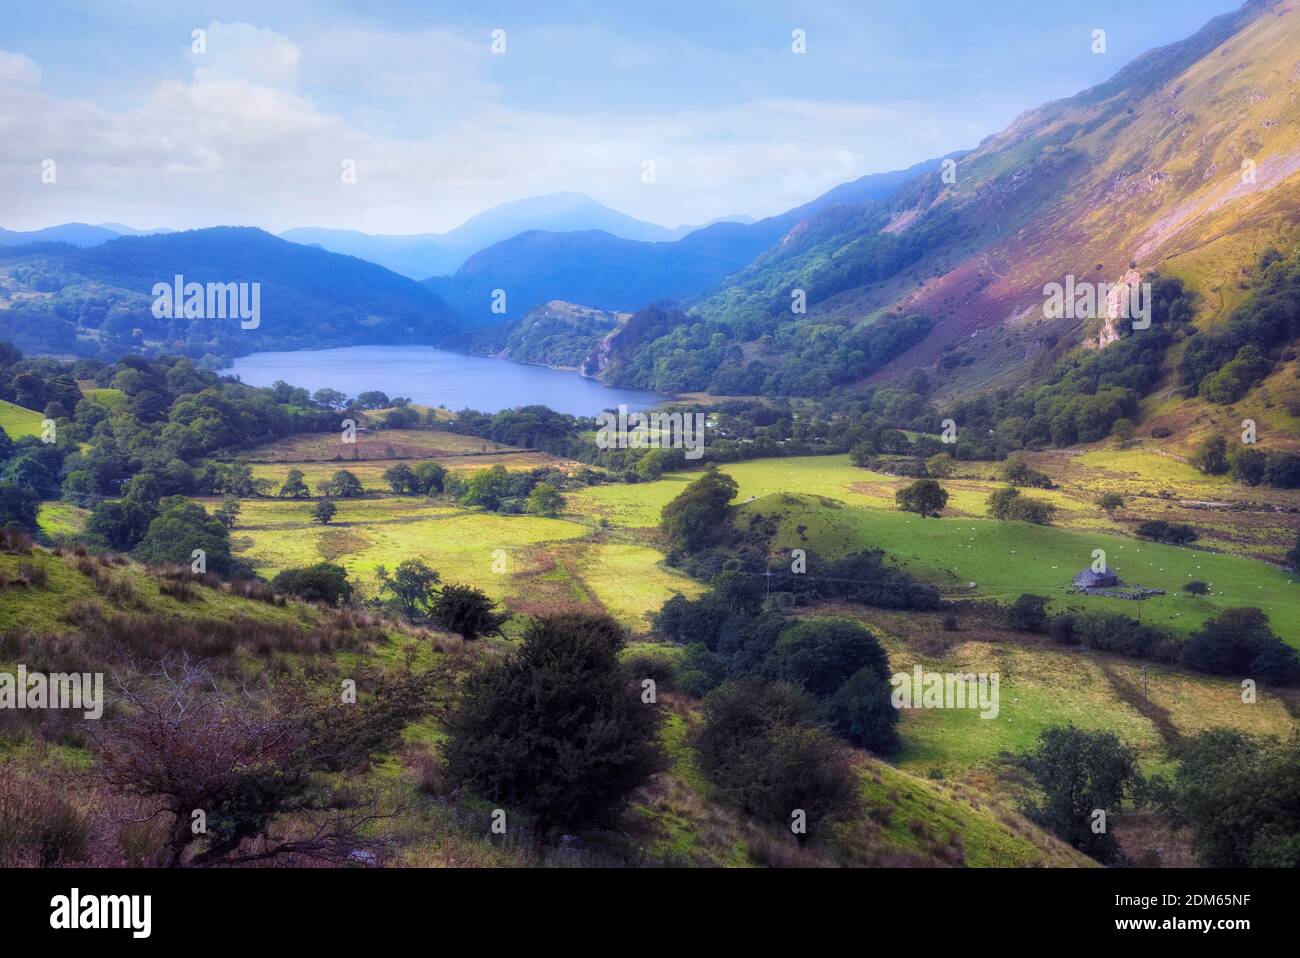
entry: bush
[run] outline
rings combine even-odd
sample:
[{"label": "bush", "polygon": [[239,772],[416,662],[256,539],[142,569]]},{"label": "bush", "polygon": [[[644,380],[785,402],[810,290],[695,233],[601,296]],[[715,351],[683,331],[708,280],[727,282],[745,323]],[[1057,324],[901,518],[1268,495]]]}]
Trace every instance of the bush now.
[{"label": "bush", "polygon": [[1008,628],[1018,631],[1034,633],[1047,633],[1049,624],[1046,610],[1048,602],[1046,597],[1029,594],[1022,594],[1006,609],[1005,620]]},{"label": "bush", "polygon": [[891,686],[887,679],[883,679],[875,669],[867,666],[850,676],[825,703],[822,710],[822,717],[840,736],[855,745],[877,753],[888,754],[898,751],[899,743],[897,730],[900,714],[891,702]]},{"label": "bush", "polygon": [[1206,595],[1210,591],[1209,586],[1206,582],[1198,580],[1192,580],[1182,585],[1182,590],[1193,595]]},{"label": "bush", "polygon": [[352,600],[353,589],[344,567],[323,561],[311,566],[284,570],[275,576],[270,585],[275,592],[294,596],[308,602],[320,602],[330,606],[347,605]]},{"label": "bush", "polygon": [[[694,741],[700,769],[724,798],[765,823],[789,828],[794,810],[803,810],[809,830],[814,833],[822,822],[852,815],[859,809],[858,778],[845,749],[833,737],[807,723],[815,708],[804,692],[786,683],[766,684],[754,678],[726,683],[708,695],[703,704],[703,720]],[[806,835],[798,835],[801,845]]]},{"label": "bush", "polygon": [[501,627],[509,618],[509,614],[494,612],[496,605],[483,591],[468,586],[449,584],[444,587],[433,603],[430,612],[430,619],[438,628],[458,634],[467,641],[486,635],[501,635]]},{"label": "bush", "polygon": [[764,662],[764,672],[769,678],[783,680],[801,687],[819,700],[833,695],[850,676],[862,669],[871,669],[886,685],[889,678],[888,655],[873,634],[858,623],[844,620],[818,618],[801,620],[783,631]]},{"label": "bush", "polygon": [[1136,535],[1141,538],[1173,544],[1187,544],[1199,540],[1199,533],[1189,525],[1177,523],[1170,523],[1163,520],[1151,520],[1140,523],[1136,530]]},{"label": "bush", "polygon": [[1183,647],[1181,660],[1192,669],[1213,674],[1251,677],[1278,685],[1292,685],[1300,683],[1300,656],[1271,632],[1266,614],[1257,609],[1249,608],[1226,609],[1214,619],[1207,620]]},{"label": "bush", "polygon": [[518,653],[475,672],[465,683],[459,705],[449,721],[450,738],[446,751],[448,778],[485,798],[521,808],[533,815],[540,838],[555,826],[595,827],[621,811],[636,788],[667,764],[657,740],[660,711],[640,700],[639,688],[631,682],[616,658],[624,640],[623,629],[610,617],[573,613],[535,620],[527,630]]},{"label": "bush", "polygon": [[1172,784],[1159,783],[1156,790],[1161,804],[1175,822],[1189,826],[1198,863],[1208,868],[1274,867],[1295,869],[1300,866],[1300,807],[1294,799],[1300,792],[1300,741],[1255,740],[1234,729],[1213,728],[1188,739],[1178,749],[1179,766]]},{"label": "bush", "polygon": [[1075,631],[1075,618],[1069,614],[1062,614],[1053,617],[1048,626],[1048,634],[1054,642],[1064,645],[1074,645],[1078,643]]},{"label": "bush", "polygon": [[1022,496],[1018,488],[1008,486],[994,491],[989,497],[988,506],[991,516],[996,519],[1006,521],[1023,521],[1038,524],[1049,524],[1056,510],[1055,504]]}]

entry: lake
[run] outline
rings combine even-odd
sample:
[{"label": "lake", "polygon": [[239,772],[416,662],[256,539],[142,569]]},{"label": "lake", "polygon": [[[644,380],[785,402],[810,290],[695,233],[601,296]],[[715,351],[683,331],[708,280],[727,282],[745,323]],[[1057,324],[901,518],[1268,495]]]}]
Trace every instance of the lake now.
[{"label": "lake", "polygon": [[404,396],[419,404],[445,407],[454,411],[469,408],[489,413],[525,405],[542,405],[569,415],[593,416],[604,409],[626,404],[630,410],[644,410],[659,404],[665,397],[649,392],[608,387],[573,372],[451,352],[424,346],[361,346],[328,349],[255,353],[235,359],[221,374],[237,376],[251,386],[271,386],[277,379],[313,391],[330,387],[353,397],[366,390],[380,390],[392,397]]}]

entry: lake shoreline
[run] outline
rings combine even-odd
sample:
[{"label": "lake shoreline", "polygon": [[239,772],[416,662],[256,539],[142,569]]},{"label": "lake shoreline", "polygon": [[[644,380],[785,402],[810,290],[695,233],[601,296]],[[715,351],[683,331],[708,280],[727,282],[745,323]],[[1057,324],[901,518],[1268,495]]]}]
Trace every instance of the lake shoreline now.
[{"label": "lake shoreline", "polygon": [[253,386],[269,386],[278,380],[313,391],[326,387],[354,395],[370,389],[408,398],[415,403],[452,410],[471,409],[486,413],[533,405],[544,406],[557,412],[591,418],[603,411],[625,405],[632,411],[645,411],[677,401],[677,397],[604,384],[573,369],[517,361],[493,355],[463,353],[437,346],[387,344],[253,352],[233,359],[220,372]]}]

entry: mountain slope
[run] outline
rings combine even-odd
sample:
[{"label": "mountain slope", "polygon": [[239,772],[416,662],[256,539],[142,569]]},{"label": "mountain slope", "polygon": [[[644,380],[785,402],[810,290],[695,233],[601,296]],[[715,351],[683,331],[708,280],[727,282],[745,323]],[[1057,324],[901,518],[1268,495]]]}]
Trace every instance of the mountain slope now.
[{"label": "mountain slope", "polygon": [[[426,282],[472,323],[497,324],[557,299],[607,310],[636,310],[658,300],[692,300],[706,293],[731,274],[741,269],[807,218],[845,204],[878,201],[891,195],[898,186],[938,160],[919,164],[907,170],[868,175],[838,187],[795,209],[751,223],[728,221],[703,226],[672,242],[635,242],[607,230],[594,230],[522,234],[487,248],[469,258],[453,277],[434,277]],[[507,314],[491,312],[492,294],[497,288],[507,291]]]},{"label": "mountain slope", "polygon": [[[1215,323],[1246,296],[1246,281],[1267,249],[1289,250],[1300,237],[1300,11],[1286,0],[1253,0],[1236,12],[1217,18],[1189,39],[1146,53],[1099,86],[1028,112],[947,169],[938,163],[897,189],[887,201],[818,210],[692,309],[691,317],[638,349],[661,357],[680,344],[686,323],[733,340],[734,348],[715,351],[721,365],[702,369],[688,388],[780,392],[793,383],[779,371],[796,359],[807,366],[809,344],[820,340],[823,365],[888,317],[927,316],[932,326],[923,338],[857,382],[840,374],[820,381],[800,375],[793,386],[811,396],[857,385],[897,381],[916,369],[937,369],[935,399],[943,402],[976,390],[1021,384],[1043,374],[1062,353],[1089,340],[1096,345],[1102,317],[1044,318],[1045,287],[1072,276],[1081,282],[1120,282],[1132,268],[1148,280],[1156,274],[1185,283],[1200,328]],[[791,310],[799,290],[807,299],[806,315]],[[1166,357],[1168,371],[1178,364],[1178,345]],[[625,367],[652,370],[651,359]]]},{"label": "mountain slope", "polygon": [[[361,260],[287,242],[256,229],[223,227],[179,233],[121,238],[87,249],[62,246],[17,249],[7,269],[0,309],[0,336],[30,351],[109,356],[141,348],[225,357],[261,350],[390,343],[428,343],[442,340],[457,327],[454,316],[441,300],[415,282]],[[160,318],[153,315],[155,283],[171,284],[178,273],[186,283],[238,283],[259,284],[259,314],[257,327],[245,328],[238,318]]]}]

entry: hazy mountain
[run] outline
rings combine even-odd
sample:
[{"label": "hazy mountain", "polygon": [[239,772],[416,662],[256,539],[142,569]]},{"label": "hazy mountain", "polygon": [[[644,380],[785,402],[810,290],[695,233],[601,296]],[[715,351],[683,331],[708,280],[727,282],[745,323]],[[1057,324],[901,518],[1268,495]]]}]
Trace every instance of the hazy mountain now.
[{"label": "hazy mountain", "polygon": [[[860,203],[889,196],[901,182],[915,177],[920,170],[938,168],[939,160],[931,160],[903,171],[869,175],[837,187],[801,207],[757,221],[736,217],[706,225],[672,241],[633,241],[606,231],[528,232],[488,247],[468,259],[453,277],[435,277],[426,282],[472,323],[489,324],[513,322],[536,307],[555,299],[607,310],[635,310],[657,300],[690,300],[705,294],[777,242],[805,218],[844,202]],[[506,290],[507,313],[491,312],[492,292],[497,289]]]},{"label": "hazy mountain", "polygon": [[69,223],[30,231],[13,231],[0,228],[0,246],[17,246],[38,242],[63,242],[82,247],[94,246],[124,235],[149,235],[172,232],[168,229],[140,230],[118,223],[104,223],[93,225],[81,223]]},{"label": "hazy mountain", "polygon": [[124,224],[111,222],[107,223],[96,224],[103,228],[111,230],[120,235],[128,236],[165,234],[175,232],[174,230],[167,228],[159,228],[142,230],[134,228]]},{"label": "hazy mountain", "polygon": [[529,231],[562,232],[600,230],[618,238],[647,241],[670,241],[686,235],[698,227],[684,226],[672,229],[630,217],[577,192],[563,192],[501,204],[485,211],[445,234],[375,235],[354,231],[306,227],[291,229],[279,234],[283,238],[370,260],[392,270],[416,279],[453,274],[470,256],[491,245]]},{"label": "hazy mountain", "polygon": [[62,242],[81,247],[93,246],[116,238],[120,235],[117,231],[101,226],[94,226],[82,223],[68,223],[31,231],[13,231],[0,228],[0,246],[17,246],[38,242]]},{"label": "hazy mountain", "polygon": [[[414,281],[362,260],[282,240],[255,228],[220,228],[115,239],[83,250],[68,245],[21,248],[10,252],[3,292],[8,308],[0,309],[0,340],[10,340],[30,351],[106,356],[139,349],[227,357],[261,350],[329,347],[345,345],[442,342],[458,327],[453,314],[437,296]],[[154,284],[171,282],[179,273],[186,283],[238,283],[259,285],[260,314],[257,328],[243,328],[238,318],[154,317]]]}]

